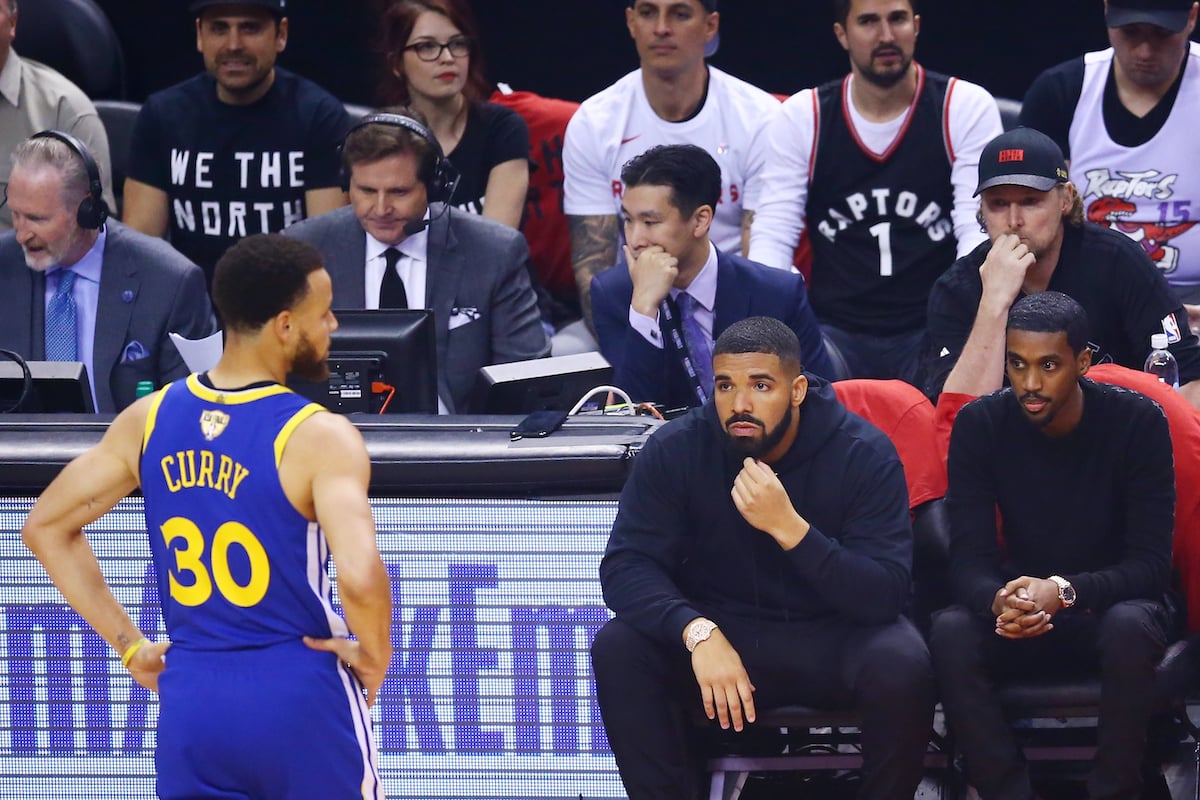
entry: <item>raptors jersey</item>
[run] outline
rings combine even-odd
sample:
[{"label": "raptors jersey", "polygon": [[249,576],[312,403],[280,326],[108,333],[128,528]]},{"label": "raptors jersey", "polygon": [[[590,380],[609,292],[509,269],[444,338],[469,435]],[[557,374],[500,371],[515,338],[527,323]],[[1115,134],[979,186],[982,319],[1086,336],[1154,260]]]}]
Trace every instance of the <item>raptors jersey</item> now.
[{"label": "raptors jersey", "polygon": [[318,525],[305,519],[289,502],[279,481],[278,466],[289,437],[302,420],[325,409],[276,384],[229,392],[212,390],[193,375],[162,390],[148,415],[141,464],[141,484],[145,498],[146,520],[167,630],[175,648],[214,650],[260,647],[296,641],[304,635],[323,638],[348,635],[344,621],[331,609],[327,545]]},{"label": "raptors jersey", "polygon": [[902,128],[886,153],[874,154],[863,144],[850,119],[849,77],[820,86],[813,94],[817,131],[810,167],[809,193],[805,213],[813,254],[810,300],[820,320],[847,331],[892,334],[924,328],[928,294],[935,280],[957,259],[952,220],[953,194],[950,171],[953,158],[946,132],[946,109],[955,80],[914,65],[917,72],[917,90]]},{"label": "raptors jersey", "polygon": [[1165,124],[1151,139],[1138,147],[1125,147],[1114,142],[1108,134],[1102,111],[1105,90],[1112,69],[1113,49],[1087,54],[1084,59],[1084,78],[1079,98],[1069,130],[1070,178],[1083,199],[1086,216],[1092,221],[1112,228],[1136,240],[1172,284],[1185,287],[1200,287],[1200,231],[1193,230],[1200,217],[1200,163],[1195,158],[1197,129],[1200,125],[1200,44],[1191,41],[1179,91]]}]

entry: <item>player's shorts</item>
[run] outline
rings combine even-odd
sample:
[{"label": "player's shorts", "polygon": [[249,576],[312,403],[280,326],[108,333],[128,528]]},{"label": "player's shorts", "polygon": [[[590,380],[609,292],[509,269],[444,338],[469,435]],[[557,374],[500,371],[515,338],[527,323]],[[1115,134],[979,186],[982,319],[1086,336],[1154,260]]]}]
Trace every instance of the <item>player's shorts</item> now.
[{"label": "player's shorts", "polygon": [[167,651],[167,666],[159,680],[160,708],[156,747],[157,793],[164,800],[214,798],[311,800],[385,800],[378,774],[378,762],[366,701],[359,682],[331,653],[312,651],[299,641],[293,644],[241,651],[190,651],[175,647]]}]

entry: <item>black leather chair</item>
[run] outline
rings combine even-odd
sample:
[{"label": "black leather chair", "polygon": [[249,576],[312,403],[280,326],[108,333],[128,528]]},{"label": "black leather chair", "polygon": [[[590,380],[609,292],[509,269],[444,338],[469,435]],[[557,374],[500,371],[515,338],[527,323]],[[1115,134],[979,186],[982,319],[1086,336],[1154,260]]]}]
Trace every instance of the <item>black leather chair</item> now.
[{"label": "black leather chair", "polygon": [[135,120],[141,108],[141,104],[120,100],[95,100],[94,104],[105,127],[109,143],[112,175],[112,182],[117,208],[111,211],[120,219],[123,209],[123,185],[128,172],[128,165],[131,139]]},{"label": "black leather chair", "polygon": [[94,0],[35,0],[20,3],[15,48],[19,54],[51,66],[77,85],[90,97],[124,99],[127,95],[125,62],[122,48],[110,21]]}]

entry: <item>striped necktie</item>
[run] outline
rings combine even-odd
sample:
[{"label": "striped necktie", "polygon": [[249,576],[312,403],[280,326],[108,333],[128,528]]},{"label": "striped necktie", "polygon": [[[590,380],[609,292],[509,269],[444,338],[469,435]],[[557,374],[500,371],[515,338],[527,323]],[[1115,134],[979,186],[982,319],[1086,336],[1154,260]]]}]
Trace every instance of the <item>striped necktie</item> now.
[{"label": "striped necktie", "polygon": [[46,308],[44,331],[44,338],[46,359],[53,361],[78,361],[77,324],[77,311],[73,293],[73,288],[77,275],[71,269],[60,269],[58,273],[58,282],[55,292]]}]

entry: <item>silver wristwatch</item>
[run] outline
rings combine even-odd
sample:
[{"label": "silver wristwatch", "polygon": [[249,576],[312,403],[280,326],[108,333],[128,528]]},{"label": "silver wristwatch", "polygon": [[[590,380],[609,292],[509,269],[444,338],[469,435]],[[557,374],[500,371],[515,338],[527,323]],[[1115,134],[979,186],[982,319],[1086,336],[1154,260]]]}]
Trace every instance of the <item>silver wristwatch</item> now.
[{"label": "silver wristwatch", "polygon": [[691,623],[687,629],[685,643],[687,649],[689,653],[694,652],[695,648],[701,643],[709,639],[713,631],[718,627],[716,623],[706,618],[699,618]]},{"label": "silver wristwatch", "polygon": [[1048,578],[1057,585],[1059,598],[1064,608],[1069,608],[1075,604],[1077,597],[1076,592],[1072,584],[1063,577],[1056,575],[1052,575]]}]

